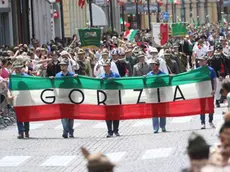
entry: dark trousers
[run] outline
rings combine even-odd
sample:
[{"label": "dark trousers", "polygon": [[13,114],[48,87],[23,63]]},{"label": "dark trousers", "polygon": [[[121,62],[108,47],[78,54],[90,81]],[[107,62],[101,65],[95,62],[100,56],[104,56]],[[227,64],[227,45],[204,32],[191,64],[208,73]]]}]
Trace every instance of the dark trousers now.
[{"label": "dark trousers", "polygon": [[[108,131],[108,134],[118,133],[119,129],[119,120],[106,120],[107,127]],[[113,128],[112,126],[113,124]]]},{"label": "dark trousers", "polygon": [[[201,114],[201,116],[200,114],[201,124],[205,124],[205,114]],[[210,124],[213,120],[213,114],[209,114],[209,122]]]},{"label": "dark trousers", "polygon": [[29,122],[17,122],[18,132],[19,134],[23,134],[23,132],[29,132]]}]

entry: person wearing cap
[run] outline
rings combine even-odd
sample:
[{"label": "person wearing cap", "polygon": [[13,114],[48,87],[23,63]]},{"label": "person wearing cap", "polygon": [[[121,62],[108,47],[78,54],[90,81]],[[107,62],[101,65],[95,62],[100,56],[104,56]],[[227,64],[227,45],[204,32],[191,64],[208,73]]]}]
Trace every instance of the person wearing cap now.
[{"label": "person wearing cap", "polygon": [[121,46],[118,50],[118,52],[119,60],[116,62],[117,68],[121,77],[130,76],[131,76],[132,72],[130,71],[132,71],[130,65],[128,61],[126,61],[126,57],[124,48],[122,47]]},{"label": "person wearing cap", "polygon": [[66,51],[62,51],[60,54],[60,57],[61,59],[65,59],[69,61],[68,66],[68,71],[71,72],[76,72],[74,71],[79,69],[79,64],[75,62],[77,61],[73,60],[72,56]]},{"label": "person wearing cap", "polygon": [[150,66],[145,60],[145,53],[141,51],[139,52],[137,57],[139,62],[135,65],[134,64],[133,71],[133,76],[141,76],[145,75],[151,71],[151,67]]},{"label": "person wearing cap", "polygon": [[149,50],[149,56],[150,58],[146,61],[149,65],[153,58],[154,59],[158,59],[160,63],[160,71],[164,72],[166,74],[170,73],[168,71],[168,70],[165,59],[164,59],[160,57],[159,58],[158,51],[156,48],[152,47],[150,47]]},{"label": "person wearing cap", "polygon": [[92,74],[92,70],[90,62],[87,58],[86,60],[85,54],[85,51],[83,49],[79,49],[77,54],[78,56],[78,58],[77,63],[79,64],[79,68],[80,69],[76,70],[76,74],[77,73],[80,75],[93,76]]},{"label": "person wearing cap", "polygon": [[[120,75],[119,74],[112,71],[111,70],[111,62],[109,59],[107,60],[103,63],[103,67],[105,72],[102,75],[101,73],[100,79],[107,79],[120,78]],[[120,136],[119,131],[119,120],[106,120],[106,121],[108,132],[107,138],[109,138],[113,136],[114,133],[116,136]]]},{"label": "person wearing cap", "polygon": [[130,76],[134,75],[133,74],[133,70],[134,64],[135,66],[138,62],[138,58],[135,57],[132,52],[133,48],[132,44],[128,44],[128,48],[125,50],[126,60],[129,62],[131,71],[130,72]]},{"label": "person wearing cap", "polygon": [[189,157],[190,163],[190,168],[188,168],[181,171],[183,172],[200,172],[202,168],[206,166],[208,162],[209,156],[209,146],[203,137],[195,133],[192,133],[189,138],[188,140],[187,153]]},{"label": "person wearing cap", "polygon": [[[210,77],[211,81],[212,91],[210,94],[213,96],[215,95],[217,84],[216,77],[217,79],[216,73],[212,67],[208,66],[208,62],[208,57],[206,56],[202,56],[198,58],[200,66],[200,67],[196,69],[198,69],[207,65],[210,72]],[[206,128],[205,121],[205,114],[201,114],[200,116],[201,122],[201,129],[205,129]],[[209,114],[209,123],[211,128],[215,128],[215,125],[213,123],[213,114],[211,114],[213,113]]]},{"label": "person wearing cap", "polygon": [[[62,124],[63,128],[63,133],[62,137],[65,138],[69,138],[67,137],[73,138],[74,136],[74,131],[73,127],[74,125],[74,120],[72,119],[62,118],[64,119],[61,119]],[[58,73],[57,73],[55,77],[59,78],[64,77],[70,76],[75,77],[79,76],[73,72],[68,71],[69,61],[68,59],[62,59],[59,64],[60,66],[61,71]],[[51,79],[54,77],[50,77]]]},{"label": "person wearing cap", "polygon": [[[20,122],[17,120],[18,136],[17,138],[19,139],[23,139],[24,137],[29,138],[29,134],[30,126],[29,122]],[[13,63],[13,67],[12,67],[14,71],[15,72],[11,74],[13,75],[18,75],[25,76],[29,76],[29,75],[23,72],[22,71],[22,70],[24,66],[22,59],[18,58],[20,59],[18,59]],[[9,83],[9,93],[11,89],[11,86]],[[11,94],[10,92],[9,94]]]},{"label": "person wearing cap", "polygon": [[179,74],[180,72],[178,63],[172,58],[172,55],[167,49],[164,54],[164,57],[168,71],[169,74]]},{"label": "person wearing cap", "polygon": [[118,51],[115,47],[111,52],[112,59],[110,60],[113,61],[115,64],[119,59]]},{"label": "person wearing cap", "polygon": [[230,72],[230,62],[229,58],[224,55],[222,51],[223,49],[222,45],[221,44],[217,44],[215,48],[214,55],[210,58],[209,63],[210,65],[214,70],[217,76],[217,85],[215,97],[216,103],[215,101],[216,107],[220,107],[221,97],[220,91],[221,87],[221,84],[224,78],[228,76]]},{"label": "person wearing cap", "polygon": [[209,48],[205,45],[203,40],[201,39],[197,42],[198,43],[194,45],[193,50],[193,62],[196,67],[200,66],[199,65],[197,62],[197,58],[202,57],[200,56],[206,55],[207,52]]},{"label": "person wearing cap", "polygon": [[[103,66],[103,65],[108,59],[109,55],[109,51],[107,49],[103,49],[102,54],[102,59],[99,60],[96,64],[94,68],[94,75],[98,78],[100,78],[101,75],[105,73]],[[111,63],[111,71],[115,73],[118,73],[119,75],[119,72],[117,68],[117,66],[112,60]]]},{"label": "person wearing cap", "polygon": [[186,54],[181,51],[183,51],[182,49],[179,53],[179,48],[180,48],[184,45],[180,43],[178,46],[178,44],[174,44],[172,54],[172,58],[176,61],[179,71],[179,73],[182,73],[188,71],[186,70],[187,68],[187,58]]},{"label": "person wearing cap", "polygon": [[113,170],[116,165],[116,164],[113,163],[109,160],[110,159],[103,154],[101,153],[90,154],[88,150],[82,147],[81,150],[82,153],[86,160],[88,161],[87,166],[88,172],[113,172]]},{"label": "person wearing cap", "polygon": [[[159,127],[162,129],[162,132],[166,132],[166,118],[164,117],[160,117],[160,122],[159,120],[159,118],[157,117],[153,117],[152,120],[153,123],[153,127],[154,133],[158,133],[159,129]],[[152,59],[152,61],[150,63],[152,69],[153,70],[146,75],[147,76],[162,75],[166,74],[165,73],[161,71],[160,72],[159,66],[160,68],[160,63],[158,59]],[[160,126],[159,126],[159,122],[160,124]]]},{"label": "person wearing cap", "polygon": [[60,62],[58,58],[58,56],[56,52],[53,52],[52,55],[52,59],[51,63],[48,64],[46,74],[47,72],[47,77],[54,76],[61,71],[60,66],[59,62],[60,64]]}]

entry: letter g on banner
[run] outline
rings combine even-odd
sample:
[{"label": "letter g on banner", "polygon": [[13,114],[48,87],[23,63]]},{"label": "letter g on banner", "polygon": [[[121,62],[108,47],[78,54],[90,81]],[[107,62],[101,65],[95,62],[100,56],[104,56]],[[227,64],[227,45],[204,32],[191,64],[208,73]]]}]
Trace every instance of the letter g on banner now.
[{"label": "letter g on banner", "polygon": [[53,92],[55,90],[51,89],[46,89],[42,91],[40,97],[43,103],[47,104],[51,104],[55,103],[56,99],[56,97],[54,96],[48,96],[44,97],[44,94],[47,92],[51,92],[49,91]]}]

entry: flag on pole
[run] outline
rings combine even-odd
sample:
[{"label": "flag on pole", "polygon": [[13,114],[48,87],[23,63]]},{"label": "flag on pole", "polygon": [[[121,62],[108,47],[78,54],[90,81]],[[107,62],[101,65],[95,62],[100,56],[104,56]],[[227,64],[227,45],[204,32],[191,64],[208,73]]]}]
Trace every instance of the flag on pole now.
[{"label": "flag on pole", "polygon": [[226,26],[228,23],[225,17],[223,16],[225,15],[222,15],[221,24],[222,27]]},{"label": "flag on pole", "polygon": [[180,4],[180,0],[170,0],[170,3],[173,4],[179,5]]},{"label": "flag on pole", "polygon": [[172,36],[185,36],[187,33],[186,24],[184,23],[175,23],[173,24],[172,25]]},{"label": "flag on pole", "polygon": [[78,5],[81,9],[82,8],[85,6],[85,0],[78,0]]},{"label": "flag on pole", "polygon": [[152,23],[152,32],[154,39],[155,43],[159,45],[164,45],[166,44],[168,40],[169,26],[168,24],[158,23]]},{"label": "flag on pole", "polygon": [[138,30],[134,29],[130,29],[132,30],[126,30],[124,34],[124,38],[127,38],[128,41],[132,42],[134,39],[136,35]]},{"label": "flag on pole", "polygon": [[25,77],[18,75],[12,75],[10,78],[10,84],[12,92],[14,96],[14,108],[19,122],[24,122],[61,119],[62,118],[94,120],[115,120],[138,119],[157,117],[177,117],[200,114],[213,113],[214,111],[213,96],[210,94],[212,89],[210,82],[210,76],[208,67],[202,67],[202,68],[178,75],[174,76],[163,75],[146,77],[143,83],[143,77],[103,80],[82,76],[78,76],[78,78],[64,77],[61,79],[55,78],[53,79],[37,77]]}]

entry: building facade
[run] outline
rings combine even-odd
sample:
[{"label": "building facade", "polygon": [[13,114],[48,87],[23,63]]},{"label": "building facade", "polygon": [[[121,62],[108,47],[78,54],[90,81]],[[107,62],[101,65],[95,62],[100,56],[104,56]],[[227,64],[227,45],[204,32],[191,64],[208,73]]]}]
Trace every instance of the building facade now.
[{"label": "building facade", "polygon": [[14,41],[13,30],[13,24],[12,17],[13,19],[12,6],[11,1],[7,0],[5,1],[0,1],[0,45],[12,45]]},{"label": "building facade", "polygon": [[[162,19],[161,15],[163,12],[167,12],[171,18],[172,16],[174,21],[181,20],[188,23],[192,21],[193,20],[197,21],[199,19],[200,23],[210,22],[215,24],[218,20],[218,14],[217,5],[218,5],[216,0],[180,0],[180,4],[175,5],[177,4],[171,5],[169,0],[164,0],[162,1],[162,5],[157,5],[156,1],[152,1],[150,0],[150,4],[151,22],[156,22]],[[147,1],[143,1],[137,5],[136,4],[133,0],[129,0],[125,3],[124,8],[124,21],[131,23],[132,27],[136,28],[145,29],[149,28],[148,11],[148,6]],[[138,8],[138,10],[136,10],[136,5]]]}]

